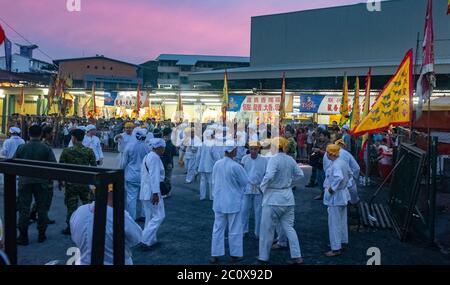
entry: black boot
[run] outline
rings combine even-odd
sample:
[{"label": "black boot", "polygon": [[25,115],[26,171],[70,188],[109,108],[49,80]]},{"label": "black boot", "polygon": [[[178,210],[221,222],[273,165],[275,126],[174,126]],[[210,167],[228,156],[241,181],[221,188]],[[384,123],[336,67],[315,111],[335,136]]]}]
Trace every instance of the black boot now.
[{"label": "black boot", "polygon": [[45,234],[46,233],[39,233],[38,239],[38,243],[43,243],[47,238]]},{"label": "black boot", "polygon": [[28,235],[28,231],[26,230],[20,230],[20,233],[16,243],[17,243],[17,245],[27,246],[29,243]]}]

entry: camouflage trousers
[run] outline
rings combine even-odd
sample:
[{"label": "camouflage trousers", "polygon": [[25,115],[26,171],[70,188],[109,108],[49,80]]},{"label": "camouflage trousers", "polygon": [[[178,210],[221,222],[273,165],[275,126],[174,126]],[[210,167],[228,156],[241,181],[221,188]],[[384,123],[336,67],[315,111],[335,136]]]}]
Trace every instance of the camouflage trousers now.
[{"label": "camouflage trousers", "polygon": [[67,210],[66,222],[69,226],[71,215],[76,211],[80,200],[82,205],[90,203],[92,200],[92,193],[88,185],[72,184],[67,183],[66,187],[65,192],[64,202],[66,206]]}]

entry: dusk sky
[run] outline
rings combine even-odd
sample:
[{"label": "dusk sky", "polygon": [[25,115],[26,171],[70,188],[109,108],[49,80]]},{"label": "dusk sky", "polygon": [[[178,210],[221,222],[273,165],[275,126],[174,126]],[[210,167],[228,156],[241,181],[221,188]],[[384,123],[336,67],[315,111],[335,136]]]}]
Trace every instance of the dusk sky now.
[{"label": "dusk sky", "polygon": [[[135,63],[141,63],[154,58],[163,53],[170,53],[250,56],[250,22],[252,16],[289,12],[317,8],[359,3],[363,0],[131,0],[81,0],[81,12],[68,12],[66,8],[66,0],[0,0],[0,17],[29,40],[37,45],[54,59],[101,55]],[[26,43],[1,21],[0,22],[10,39],[17,43]],[[50,60],[36,50],[35,57],[48,61]],[[0,55],[4,54],[3,46],[0,46]]]}]

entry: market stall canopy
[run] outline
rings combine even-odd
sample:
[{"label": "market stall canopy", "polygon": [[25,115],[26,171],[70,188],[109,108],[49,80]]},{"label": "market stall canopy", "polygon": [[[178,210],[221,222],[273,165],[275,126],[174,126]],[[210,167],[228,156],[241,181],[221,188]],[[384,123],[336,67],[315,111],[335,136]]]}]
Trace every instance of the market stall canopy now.
[{"label": "market stall canopy", "polygon": [[[445,97],[440,97],[431,100],[430,107],[431,111],[450,111],[450,97],[444,96]],[[427,111],[428,109],[428,105],[426,102],[424,105],[424,111]]]},{"label": "market stall canopy", "polygon": [[[430,125],[431,130],[441,131],[445,131],[450,132],[450,123],[449,125],[450,117],[450,97],[444,96],[431,100],[430,107],[431,111],[430,116],[430,122],[429,127]],[[426,131],[428,127],[428,114],[427,116],[428,109],[428,105],[429,104],[425,103],[424,112],[420,119],[414,122],[414,128],[424,131]]]}]

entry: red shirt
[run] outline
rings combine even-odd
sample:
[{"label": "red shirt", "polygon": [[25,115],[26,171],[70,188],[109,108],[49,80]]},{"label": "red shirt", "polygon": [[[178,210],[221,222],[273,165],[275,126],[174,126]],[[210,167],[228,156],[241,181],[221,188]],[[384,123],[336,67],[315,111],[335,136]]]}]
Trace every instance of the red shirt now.
[{"label": "red shirt", "polygon": [[306,133],[298,133],[297,136],[297,145],[300,147],[304,147],[305,145],[305,144],[307,137]]}]

